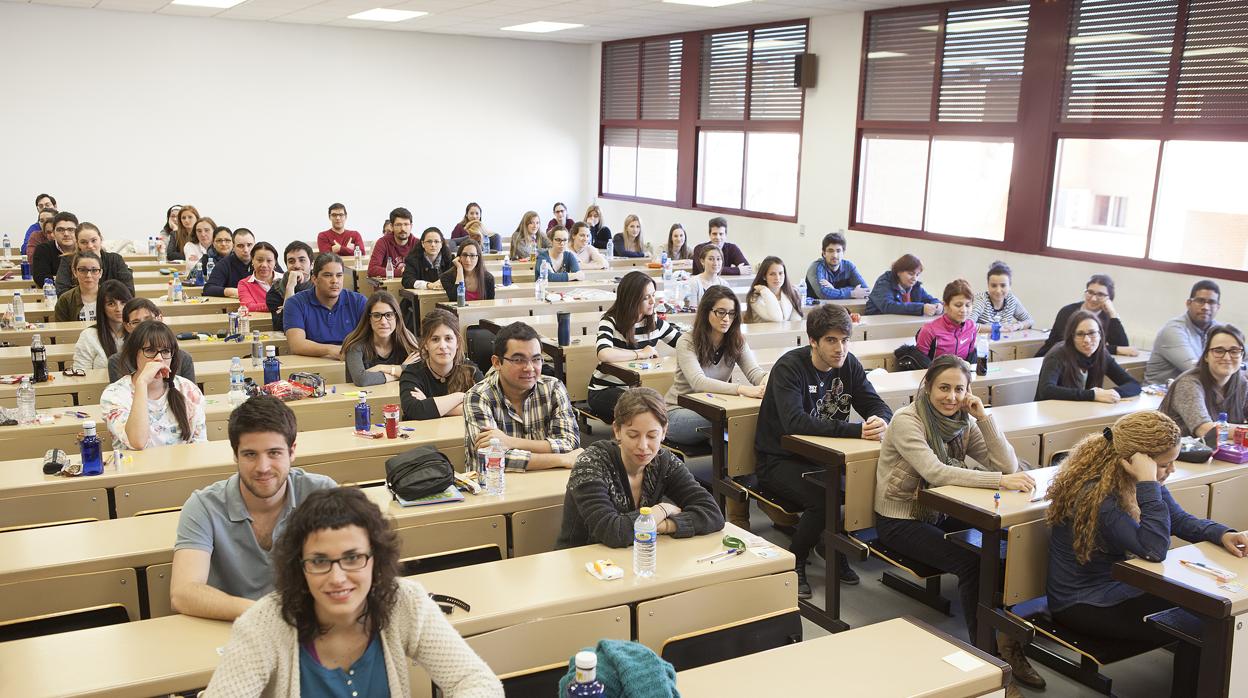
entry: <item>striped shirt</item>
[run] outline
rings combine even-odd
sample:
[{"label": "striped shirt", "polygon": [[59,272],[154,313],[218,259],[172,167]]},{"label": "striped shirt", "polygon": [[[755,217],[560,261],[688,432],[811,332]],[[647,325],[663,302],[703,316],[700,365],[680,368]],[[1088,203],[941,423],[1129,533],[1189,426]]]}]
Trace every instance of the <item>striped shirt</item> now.
[{"label": "striped shirt", "polygon": [[[632,343],[627,342],[623,334],[616,326],[614,321],[605,315],[601,320],[598,328],[596,352],[606,348],[615,348],[630,351],[655,346],[661,341],[674,348],[681,335],[680,330],[674,325],[656,317],[656,325],[652,332],[646,333],[643,323],[634,327],[634,339]],[[607,374],[596,368],[589,384],[589,391],[615,387],[624,388],[625,384],[617,377]]]},{"label": "striped shirt", "polygon": [[[505,398],[496,369],[491,369],[482,380],[466,391],[463,411],[466,427],[466,449],[469,468],[478,465],[476,439],[482,431],[497,429],[512,437],[530,440],[544,440],[550,443],[552,453],[568,453],[579,448],[579,433],[577,419],[566,389],[556,378],[540,374],[534,387],[525,397],[519,411]],[[525,471],[532,453],[521,449],[508,449],[505,454],[505,469],[511,471]]]},{"label": "striped shirt", "polygon": [[1007,294],[1001,309],[995,309],[986,291],[981,291],[975,296],[972,313],[972,319],[976,323],[982,325],[989,325],[994,322],[1002,324],[1013,324],[1031,322],[1032,318],[1021,302],[1013,293]]}]

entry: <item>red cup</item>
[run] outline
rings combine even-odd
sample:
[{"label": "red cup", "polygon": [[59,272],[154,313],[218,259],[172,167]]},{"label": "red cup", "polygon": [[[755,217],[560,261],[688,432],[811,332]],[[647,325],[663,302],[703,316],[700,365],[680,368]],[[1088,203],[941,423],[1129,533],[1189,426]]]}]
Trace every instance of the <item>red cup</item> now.
[{"label": "red cup", "polygon": [[396,404],[387,404],[383,406],[383,413],[386,436],[389,439],[393,439],[398,438],[398,424],[400,412],[400,406]]}]

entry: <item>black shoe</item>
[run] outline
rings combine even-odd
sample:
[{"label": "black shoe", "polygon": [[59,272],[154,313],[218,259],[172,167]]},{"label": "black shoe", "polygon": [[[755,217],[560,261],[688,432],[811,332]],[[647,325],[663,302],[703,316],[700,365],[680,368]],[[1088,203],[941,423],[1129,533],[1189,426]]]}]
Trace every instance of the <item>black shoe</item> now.
[{"label": "black shoe", "polygon": [[858,585],[860,582],[860,577],[850,566],[846,557],[843,553],[837,553],[838,562],[840,567],[839,578],[840,583],[846,585]]},{"label": "black shoe", "polygon": [[808,581],[806,571],[806,561],[800,560],[796,562],[795,570],[798,579],[797,588],[797,597],[800,599],[809,599],[813,596],[811,587]]}]

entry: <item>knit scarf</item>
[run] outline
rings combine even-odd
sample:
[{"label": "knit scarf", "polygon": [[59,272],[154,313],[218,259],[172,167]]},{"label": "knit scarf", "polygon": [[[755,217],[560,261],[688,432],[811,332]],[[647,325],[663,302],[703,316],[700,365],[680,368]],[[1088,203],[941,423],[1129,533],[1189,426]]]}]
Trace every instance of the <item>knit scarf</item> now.
[{"label": "knit scarf", "polygon": [[970,422],[970,418],[966,411],[961,409],[952,416],[945,416],[932,405],[926,391],[921,390],[914,400],[917,412],[924,426],[924,432],[927,443],[940,462],[954,467],[965,468],[965,449],[963,435]]}]

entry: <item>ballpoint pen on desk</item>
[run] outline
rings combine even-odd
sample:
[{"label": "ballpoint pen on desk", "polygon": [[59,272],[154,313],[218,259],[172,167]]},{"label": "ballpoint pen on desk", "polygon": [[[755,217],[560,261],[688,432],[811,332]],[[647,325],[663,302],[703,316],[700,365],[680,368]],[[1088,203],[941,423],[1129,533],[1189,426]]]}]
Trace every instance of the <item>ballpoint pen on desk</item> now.
[{"label": "ballpoint pen on desk", "polygon": [[723,401],[727,401],[723,397],[712,393],[705,393],[706,397],[714,400]]},{"label": "ballpoint pen on desk", "polygon": [[1180,564],[1185,567],[1192,570],[1212,577],[1219,582],[1226,582],[1237,577],[1236,573],[1197,561],[1183,560],[1179,560]]}]

